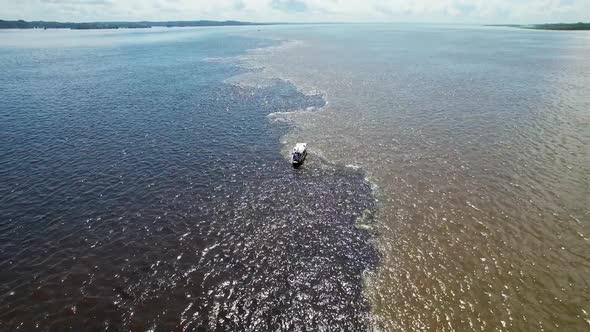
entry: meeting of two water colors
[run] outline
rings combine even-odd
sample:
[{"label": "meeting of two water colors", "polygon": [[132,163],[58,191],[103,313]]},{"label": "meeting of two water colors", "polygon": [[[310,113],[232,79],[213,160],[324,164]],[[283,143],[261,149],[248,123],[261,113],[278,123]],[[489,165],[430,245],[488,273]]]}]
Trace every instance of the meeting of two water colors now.
[{"label": "meeting of two water colors", "polygon": [[[590,325],[590,211],[590,83],[590,36],[585,32],[560,32],[491,27],[394,24],[311,25],[252,28],[164,29],[148,31],[0,31],[1,116],[0,166],[0,328],[10,330],[253,330],[510,331],[586,331]],[[297,142],[308,142],[313,149],[303,168],[295,170],[289,165],[289,152]]]},{"label": "meeting of two water colors", "polygon": [[360,172],[308,157],[304,168],[294,170],[281,152],[280,140],[290,125],[268,120],[269,113],[321,108],[326,103],[320,95],[303,95],[292,85],[278,80],[259,88],[249,88],[223,82],[242,71],[232,59],[250,49],[275,45],[274,41],[234,36],[231,28],[134,31],[0,31],[0,73],[1,77],[0,138],[0,330],[83,331],[260,330],[313,330],[337,326],[351,331],[368,328],[368,305],[362,296],[362,273],[376,264],[377,256],[368,231],[357,226],[359,219],[370,223],[375,204],[370,187]]},{"label": "meeting of two water colors", "polygon": [[393,331],[587,331],[590,326],[590,109],[590,34],[584,31],[562,32],[474,26],[391,24],[279,27],[256,35],[286,41],[283,45],[249,52],[243,60],[243,66],[262,69],[241,75],[243,85],[257,85],[275,76],[294,83],[302,92],[325,95],[328,104],[323,112],[296,112],[282,116],[297,127],[284,138],[288,146],[302,139],[313,142],[314,153],[340,165],[353,164],[366,172],[378,189],[377,242],[380,258],[376,271],[365,276],[365,295],[371,303],[372,317],[378,330]]}]

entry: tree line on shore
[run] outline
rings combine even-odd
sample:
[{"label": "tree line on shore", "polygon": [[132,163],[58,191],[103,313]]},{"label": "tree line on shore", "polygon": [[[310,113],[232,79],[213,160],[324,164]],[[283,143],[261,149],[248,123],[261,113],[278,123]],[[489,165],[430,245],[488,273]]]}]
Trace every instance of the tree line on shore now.
[{"label": "tree line on shore", "polygon": [[143,21],[141,22],[97,22],[81,23],[63,22],[41,21],[26,21],[22,20],[10,21],[0,20],[0,29],[108,29],[131,28],[171,27],[187,27],[210,26],[230,26],[253,25],[267,25],[273,23],[259,23],[235,21],[210,21],[206,20],[192,21],[178,21],[156,22]]}]

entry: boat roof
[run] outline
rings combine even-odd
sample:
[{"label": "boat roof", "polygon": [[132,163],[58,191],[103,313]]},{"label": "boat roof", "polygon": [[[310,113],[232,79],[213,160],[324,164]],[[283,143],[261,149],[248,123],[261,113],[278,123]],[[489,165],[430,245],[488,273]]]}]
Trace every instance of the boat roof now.
[{"label": "boat roof", "polygon": [[305,143],[297,143],[293,149],[294,152],[302,152],[307,149],[306,148],[307,144]]}]

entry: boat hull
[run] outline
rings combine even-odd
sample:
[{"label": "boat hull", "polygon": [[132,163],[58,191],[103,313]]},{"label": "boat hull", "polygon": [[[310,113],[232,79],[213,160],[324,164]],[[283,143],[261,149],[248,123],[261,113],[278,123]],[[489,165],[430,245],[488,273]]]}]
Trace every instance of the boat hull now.
[{"label": "boat hull", "polygon": [[291,163],[294,168],[298,168],[304,164],[307,154],[307,152],[305,152],[298,158],[300,159],[296,159],[292,157]]}]

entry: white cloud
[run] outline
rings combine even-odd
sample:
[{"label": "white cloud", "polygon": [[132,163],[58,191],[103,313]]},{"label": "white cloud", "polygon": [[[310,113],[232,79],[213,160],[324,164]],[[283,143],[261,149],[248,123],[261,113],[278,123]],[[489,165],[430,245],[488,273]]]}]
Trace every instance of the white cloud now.
[{"label": "white cloud", "polygon": [[251,21],[403,21],[474,23],[513,23],[590,21],[590,0],[417,0],[413,1],[401,0],[214,0],[18,0],[0,0],[0,18],[5,19],[80,21],[135,20],[185,20],[208,19],[218,20],[233,19]]}]

